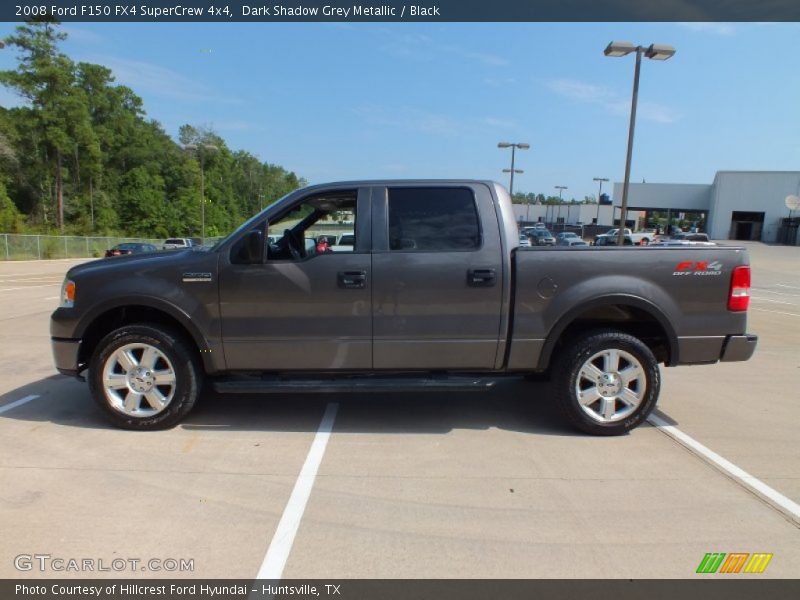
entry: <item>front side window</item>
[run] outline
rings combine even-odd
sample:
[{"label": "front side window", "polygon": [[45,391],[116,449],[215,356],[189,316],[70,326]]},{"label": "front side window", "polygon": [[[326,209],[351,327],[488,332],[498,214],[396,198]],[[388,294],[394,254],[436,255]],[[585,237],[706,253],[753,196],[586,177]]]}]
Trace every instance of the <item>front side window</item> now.
[{"label": "front side window", "polygon": [[[301,260],[322,254],[337,252],[354,252],[356,243],[354,231],[356,224],[356,191],[342,191],[308,198],[277,219],[269,223],[268,249],[267,254],[268,260]],[[350,244],[336,244],[346,232],[350,237]]]},{"label": "front side window", "polygon": [[478,249],[482,243],[477,210],[472,190],[464,188],[454,188],[434,187],[432,188],[390,188],[388,196],[388,211],[389,249],[395,251],[466,251]]}]

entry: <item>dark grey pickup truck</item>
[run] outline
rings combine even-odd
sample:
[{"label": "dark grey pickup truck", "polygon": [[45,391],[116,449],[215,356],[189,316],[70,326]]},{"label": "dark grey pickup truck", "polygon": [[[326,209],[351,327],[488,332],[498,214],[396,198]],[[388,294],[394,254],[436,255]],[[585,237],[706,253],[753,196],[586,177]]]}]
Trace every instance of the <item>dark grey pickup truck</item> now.
[{"label": "dark grey pickup truck", "polygon": [[[669,366],[748,360],[758,339],[745,332],[751,270],[745,249],[725,246],[674,248],[521,247],[508,192],[497,183],[466,180],[440,181],[363,181],[314,186],[295,191],[267,208],[210,249],[191,248],[93,261],[70,269],[63,286],[61,306],[52,314],[51,331],[55,365],[61,373],[78,376],[87,369],[91,394],[115,424],[136,430],[172,427],[189,412],[206,381],[220,393],[354,392],[484,390],[504,376],[549,372],[552,394],[573,426],[594,434],[621,434],[641,424],[656,405],[660,383],[659,362]],[[330,248],[324,234],[335,240],[337,231],[355,235],[354,246]]]}]

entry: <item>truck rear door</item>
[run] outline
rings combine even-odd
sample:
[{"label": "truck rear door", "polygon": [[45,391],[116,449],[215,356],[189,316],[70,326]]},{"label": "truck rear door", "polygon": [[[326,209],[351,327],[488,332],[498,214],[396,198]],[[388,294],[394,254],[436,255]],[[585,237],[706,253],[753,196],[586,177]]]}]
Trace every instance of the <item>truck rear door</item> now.
[{"label": "truck rear door", "polygon": [[498,349],[501,321],[504,263],[497,217],[490,190],[485,184],[452,184],[392,185],[372,189],[373,285],[373,368],[378,369],[494,369]]}]

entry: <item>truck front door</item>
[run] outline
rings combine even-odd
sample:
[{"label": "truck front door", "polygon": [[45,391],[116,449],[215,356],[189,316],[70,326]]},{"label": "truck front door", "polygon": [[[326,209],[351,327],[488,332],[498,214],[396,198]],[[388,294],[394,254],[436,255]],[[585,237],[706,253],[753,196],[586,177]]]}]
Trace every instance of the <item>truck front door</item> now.
[{"label": "truck front door", "polygon": [[[244,248],[243,244],[234,245],[228,255],[221,257],[219,286],[222,337],[227,366],[229,370],[359,370],[372,368],[370,217],[369,188],[316,193],[293,204],[270,220],[268,227],[264,256],[256,265],[242,259]],[[354,245],[336,245],[344,233],[355,236]]]}]

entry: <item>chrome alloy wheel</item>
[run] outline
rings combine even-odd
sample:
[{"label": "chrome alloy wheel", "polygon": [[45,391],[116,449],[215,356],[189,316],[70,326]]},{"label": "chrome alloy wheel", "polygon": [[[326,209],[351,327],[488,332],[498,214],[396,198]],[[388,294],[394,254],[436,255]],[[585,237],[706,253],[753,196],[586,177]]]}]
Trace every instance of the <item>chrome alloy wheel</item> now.
[{"label": "chrome alloy wheel", "polygon": [[579,404],[584,412],[597,422],[606,423],[616,422],[625,418],[635,411],[642,401],[646,391],[646,377],[644,368],[638,359],[628,352],[616,349],[607,349],[597,353],[584,362],[578,373],[575,385],[575,391]]},{"label": "chrome alloy wheel", "polygon": [[176,388],[176,376],[173,366],[165,354],[155,347],[145,343],[133,343],[122,346],[113,352],[104,363],[102,381],[105,397],[111,407],[124,414],[136,417],[150,417],[162,412],[172,401]]}]

